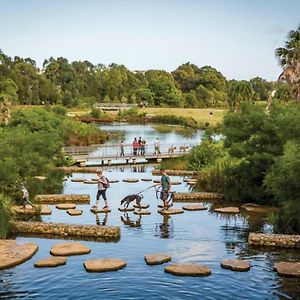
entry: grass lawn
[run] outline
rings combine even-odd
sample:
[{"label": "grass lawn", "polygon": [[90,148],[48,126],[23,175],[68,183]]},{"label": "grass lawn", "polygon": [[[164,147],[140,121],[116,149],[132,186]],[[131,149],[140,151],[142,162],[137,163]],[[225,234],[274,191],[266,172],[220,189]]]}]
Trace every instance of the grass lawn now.
[{"label": "grass lawn", "polygon": [[[226,109],[208,108],[203,109],[181,108],[143,108],[139,110],[148,114],[153,115],[172,115],[185,117],[189,117],[193,118],[198,122],[204,123],[208,122],[213,125],[221,122],[222,121],[224,116],[227,111]],[[212,112],[212,116],[210,116],[210,112]]]}]

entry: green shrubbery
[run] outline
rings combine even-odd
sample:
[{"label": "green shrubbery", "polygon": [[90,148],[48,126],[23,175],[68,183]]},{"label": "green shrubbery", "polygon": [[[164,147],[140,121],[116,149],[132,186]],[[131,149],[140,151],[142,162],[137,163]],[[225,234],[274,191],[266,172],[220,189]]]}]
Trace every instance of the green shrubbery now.
[{"label": "green shrubbery", "polygon": [[12,204],[10,198],[7,197],[0,193],[0,239],[5,238],[9,230],[9,221],[12,216],[11,206]]}]

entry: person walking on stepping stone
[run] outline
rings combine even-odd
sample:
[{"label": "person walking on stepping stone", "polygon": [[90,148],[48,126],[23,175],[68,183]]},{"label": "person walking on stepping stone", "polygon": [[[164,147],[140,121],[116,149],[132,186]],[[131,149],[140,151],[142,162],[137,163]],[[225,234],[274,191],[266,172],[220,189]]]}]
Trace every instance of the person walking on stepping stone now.
[{"label": "person walking on stepping stone", "polygon": [[169,198],[171,187],[171,182],[170,177],[169,177],[164,169],[161,169],[160,171],[162,176],[161,178],[161,182],[155,185],[159,185],[163,188],[162,189],[160,193],[160,198],[163,202],[164,206],[163,209],[166,210],[170,207],[168,199]]},{"label": "person walking on stepping stone", "polygon": [[109,209],[107,198],[106,195],[106,191],[108,183],[108,182],[107,178],[103,175],[103,173],[102,169],[97,169],[96,173],[98,177],[98,182],[97,180],[98,186],[98,190],[96,198],[96,204],[91,208],[97,211],[100,197],[101,195],[104,200],[105,206],[104,205],[103,209]]},{"label": "person walking on stepping stone", "polygon": [[23,208],[25,209],[26,207],[26,203],[30,204],[33,208],[33,204],[29,201],[29,195],[28,191],[25,186],[23,182],[20,183],[20,188],[22,192],[22,203],[21,203]]}]

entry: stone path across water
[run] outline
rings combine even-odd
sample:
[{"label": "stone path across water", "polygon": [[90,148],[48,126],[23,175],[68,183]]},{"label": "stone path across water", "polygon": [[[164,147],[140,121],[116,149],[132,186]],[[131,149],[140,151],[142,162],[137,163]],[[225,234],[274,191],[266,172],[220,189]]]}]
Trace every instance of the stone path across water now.
[{"label": "stone path across water", "polygon": [[104,259],[93,259],[85,261],[83,264],[87,272],[101,272],[112,271],[116,271],[125,267],[126,266],[126,262],[124,260],[115,258],[108,258]]},{"label": "stone path across water", "polygon": [[63,256],[78,255],[87,254],[91,252],[91,251],[89,248],[82,244],[80,243],[71,242],[67,243],[60,243],[56,244],[51,248],[50,253],[55,256]]},{"label": "stone path across water", "polygon": [[52,256],[45,259],[35,262],[34,266],[38,268],[47,267],[55,267],[63,265],[65,265],[67,261],[67,258],[62,256],[58,256],[54,257]]},{"label": "stone path across water", "polygon": [[209,267],[203,265],[193,264],[173,264],[175,265],[170,265],[166,267],[165,268],[165,272],[170,273],[174,275],[181,276],[207,276],[211,274],[211,271]]}]

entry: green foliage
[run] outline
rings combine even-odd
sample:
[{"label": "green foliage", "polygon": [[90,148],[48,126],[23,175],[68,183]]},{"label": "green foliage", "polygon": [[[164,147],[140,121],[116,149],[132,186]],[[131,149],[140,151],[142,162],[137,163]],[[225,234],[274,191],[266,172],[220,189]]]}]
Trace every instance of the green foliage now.
[{"label": "green foliage", "polygon": [[9,230],[9,220],[12,218],[13,214],[12,215],[11,207],[12,203],[10,199],[2,194],[0,194],[0,239],[5,239]]},{"label": "green foliage", "polygon": [[276,91],[274,97],[274,99],[280,102],[287,102],[291,101],[292,97],[292,90],[291,88],[288,84],[284,83],[280,83],[276,85]]},{"label": "green foliage", "polygon": [[152,118],[151,117],[151,122],[157,123],[166,124],[180,125],[193,128],[198,128],[198,126],[197,121],[192,118],[183,117],[172,115],[158,115]]},{"label": "green foliage", "polygon": [[138,123],[144,122],[146,114],[147,113],[141,113],[137,107],[134,107],[132,108],[119,111],[118,116],[119,119],[121,120],[125,120],[131,122],[140,122]]},{"label": "green foliage", "polygon": [[187,164],[188,162],[186,157],[181,157],[177,158],[173,158],[165,160],[162,161],[160,167],[165,169],[182,170],[186,170],[187,168]]},{"label": "green foliage", "polygon": [[256,99],[259,101],[266,101],[269,99],[272,89],[272,84],[263,79],[259,77],[256,77],[252,79],[251,78],[250,83],[256,95]]}]

